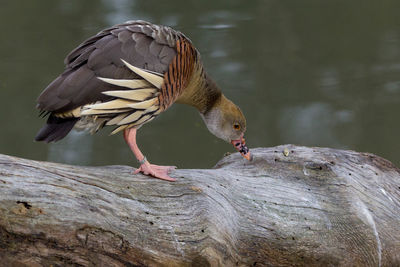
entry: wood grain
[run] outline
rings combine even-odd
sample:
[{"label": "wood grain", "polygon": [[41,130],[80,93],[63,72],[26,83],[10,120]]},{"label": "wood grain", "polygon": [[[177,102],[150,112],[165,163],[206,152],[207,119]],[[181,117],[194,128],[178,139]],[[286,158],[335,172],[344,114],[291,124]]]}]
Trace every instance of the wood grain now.
[{"label": "wood grain", "polygon": [[83,167],[28,160],[0,154],[0,260],[0,266],[262,266],[400,266],[400,171],[388,161],[372,154],[322,148],[311,148],[286,145],[277,147],[252,149],[254,160],[248,163],[237,153],[224,157],[213,169],[191,170],[177,170],[171,174],[178,182],[170,183],[140,175],[132,175],[133,168],[125,166]]}]

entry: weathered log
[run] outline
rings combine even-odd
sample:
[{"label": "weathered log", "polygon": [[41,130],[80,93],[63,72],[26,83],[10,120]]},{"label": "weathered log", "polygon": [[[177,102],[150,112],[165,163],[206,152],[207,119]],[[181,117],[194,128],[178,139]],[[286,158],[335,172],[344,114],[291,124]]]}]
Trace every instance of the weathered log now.
[{"label": "weathered log", "polygon": [[323,148],[310,148],[288,145],[272,148],[251,149],[255,160],[247,162],[238,154],[227,155],[211,170],[177,170],[171,174],[178,179],[173,183],[132,174],[133,168],[124,166],[82,167],[35,161],[0,155],[0,257],[2,266],[69,266],[324,266],[400,266],[400,171],[388,161],[371,154]]}]

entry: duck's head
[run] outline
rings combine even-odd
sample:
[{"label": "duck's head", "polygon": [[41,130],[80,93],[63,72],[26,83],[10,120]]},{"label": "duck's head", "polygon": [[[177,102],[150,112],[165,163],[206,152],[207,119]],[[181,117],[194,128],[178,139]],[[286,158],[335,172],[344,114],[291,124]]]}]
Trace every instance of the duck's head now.
[{"label": "duck's head", "polygon": [[206,124],[209,131],[219,138],[231,143],[241,154],[245,158],[249,160],[253,159],[248,148],[245,144],[244,134],[246,130],[246,120],[241,110],[232,102],[223,95],[221,96],[210,109],[206,112],[202,114],[202,116]]}]

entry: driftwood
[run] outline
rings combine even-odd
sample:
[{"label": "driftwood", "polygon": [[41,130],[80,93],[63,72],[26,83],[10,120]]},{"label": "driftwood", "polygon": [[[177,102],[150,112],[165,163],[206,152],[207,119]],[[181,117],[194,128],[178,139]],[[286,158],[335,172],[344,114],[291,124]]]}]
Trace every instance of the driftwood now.
[{"label": "driftwood", "polygon": [[400,266],[400,171],[388,161],[371,154],[323,148],[310,148],[287,145],[273,148],[251,149],[255,160],[246,163],[237,153],[224,157],[212,170],[177,170],[172,173],[178,182],[172,183],[132,174],[133,168],[124,166],[82,167],[35,161],[0,155],[0,266],[232,266]]}]

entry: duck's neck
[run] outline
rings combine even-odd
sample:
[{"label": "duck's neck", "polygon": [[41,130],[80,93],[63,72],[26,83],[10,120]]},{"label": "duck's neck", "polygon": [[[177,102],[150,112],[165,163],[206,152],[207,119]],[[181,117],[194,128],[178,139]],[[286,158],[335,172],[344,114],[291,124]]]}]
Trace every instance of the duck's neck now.
[{"label": "duck's neck", "polygon": [[182,103],[187,104],[193,106],[198,109],[201,114],[205,114],[221,99],[222,95],[221,91],[216,84],[207,74],[201,65],[196,67],[193,73],[189,83],[182,93],[182,94],[177,100],[178,103]]}]

